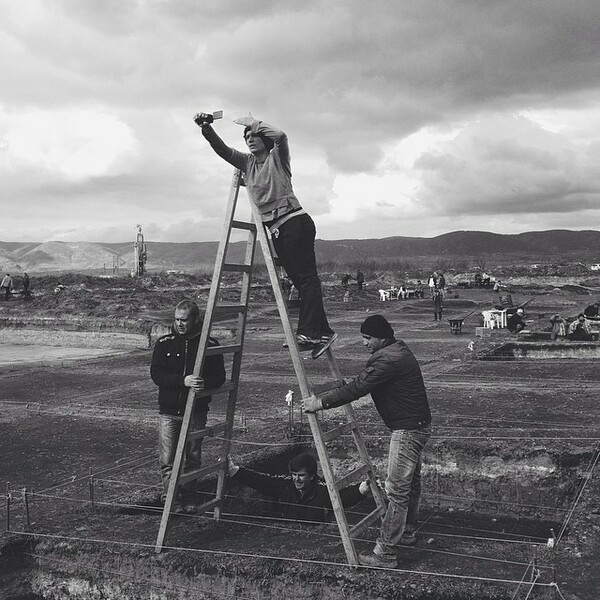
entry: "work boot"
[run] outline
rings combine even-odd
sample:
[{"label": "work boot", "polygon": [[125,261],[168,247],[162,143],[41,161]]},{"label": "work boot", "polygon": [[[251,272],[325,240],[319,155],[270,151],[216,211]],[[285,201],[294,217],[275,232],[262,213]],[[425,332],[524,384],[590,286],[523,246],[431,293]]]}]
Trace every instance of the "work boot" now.
[{"label": "work boot", "polygon": [[358,559],[359,557],[359,563],[364,566],[388,568],[397,568],[398,565],[396,557],[390,555],[382,556],[373,552],[367,553],[360,553]]},{"label": "work boot", "polygon": [[400,540],[399,545],[407,547],[412,547],[417,545],[417,538],[414,532],[412,533],[405,533]]}]

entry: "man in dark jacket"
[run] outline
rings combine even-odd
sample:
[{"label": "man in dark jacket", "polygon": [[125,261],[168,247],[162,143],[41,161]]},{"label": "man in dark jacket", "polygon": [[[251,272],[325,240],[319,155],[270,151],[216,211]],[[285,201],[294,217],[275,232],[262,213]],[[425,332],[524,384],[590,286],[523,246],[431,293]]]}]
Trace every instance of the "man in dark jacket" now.
[{"label": "man in dark jacket", "polygon": [[368,566],[397,567],[395,545],[412,545],[416,544],[415,531],[418,519],[421,487],[421,467],[423,450],[431,434],[431,415],[421,371],[416,359],[403,341],[395,339],[394,332],[387,320],[381,315],[372,315],[365,320],[361,327],[363,342],[371,354],[364,369],[352,381],[319,397],[313,395],[304,401],[305,412],[314,412],[345,405],[370,393],[374,403],[385,424],[392,430],[389,451],[387,477],[385,487],[389,503],[380,528],[380,533],[373,551],[359,556],[360,563]]},{"label": "man in dark jacket", "polygon": [[[276,501],[278,510],[278,516],[285,519],[296,521],[325,522],[331,519],[333,512],[330,496],[326,485],[317,473],[317,463],[315,457],[306,451],[293,457],[289,462],[289,475],[272,475],[237,466],[229,458],[228,473],[233,483],[240,484],[253,488]],[[340,490],[340,499],[344,507],[352,506],[371,495],[368,482],[349,486]]]},{"label": "man in dark jacket", "polygon": [[[198,350],[202,325],[199,308],[194,302],[184,300],[177,305],[171,334],[163,336],[156,342],[152,358],[151,377],[155,384],[159,386],[159,461],[163,487],[162,500],[166,495],[190,387],[197,393],[205,389],[216,389],[225,382],[224,362],[222,355],[207,356],[204,361],[201,378],[192,374]],[[191,424],[192,431],[205,428],[211,396],[196,398]],[[202,438],[187,443],[185,468],[199,468],[201,464],[201,452]],[[216,339],[210,337],[209,346],[220,345]]]}]

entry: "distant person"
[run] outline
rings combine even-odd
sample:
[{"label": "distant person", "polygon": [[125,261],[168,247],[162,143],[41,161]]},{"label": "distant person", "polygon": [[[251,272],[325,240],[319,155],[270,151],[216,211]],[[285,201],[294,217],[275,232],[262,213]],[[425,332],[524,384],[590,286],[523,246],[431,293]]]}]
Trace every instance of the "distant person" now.
[{"label": "distant person", "polygon": [[435,283],[435,274],[433,274],[429,277],[428,282],[428,286],[430,289],[430,294],[433,299],[433,292],[436,286]]},{"label": "distant person", "polygon": [[482,286],[482,277],[480,273],[478,272],[476,272],[474,276],[474,286],[478,288],[481,288]]},{"label": "distant person", "polygon": [[0,286],[0,296],[4,292],[4,296],[5,302],[9,300],[12,287],[13,283],[12,278],[8,272],[1,281]]},{"label": "distant person", "polygon": [[28,301],[31,297],[30,284],[30,278],[26,272],[24,272],[23,275],[23,291],[24,299]]},{"label": "distant person", "polygon": [[493,291],[499,292],[500,291],[501,291],[503,286],[500,280],[496,280],[493,287]]},{"label": "distant person", "polygon": [[415,298],[423,298],[424,296],[424,288],[423,284],[421,280],[417,280],[417,283],[415,289]]},{"label": "distant person", "polygon": [[444,295],[442,290],[434,287],[432,293],[432,297],[434,312],[434,321],[442,321],[443,305]]},{"label": "distant person", "polygon": [[415,531],[418,521],[421,491],[421,469],[423,450],[431,435],[431,413],[420,367],[415,357],[403,341],[395,338],[393,328],[382,315],[371,315],[363,322],[360,329],[364,344],[371,355],[362,371],[351,381],[319,397],[312,395],[304,401],[304,410],[311,413],[344,405],[370,394],[375,406],[386,425],[391,431],[385,489],[389,502],[381,524],[379,536],[372,552],[359,555],[359,564],[378,567],[397,567],[396,546],[401,545],[416,545]]},{"label": "distant person", "polygon": [[[241,484],[252,488],[271,498],[277,502],[277,511],[280,518],[296,521],[304,521],[325,522],[330,520],[334,514],[327,486],[317,473],[317,462],[314,456],[306,451],[291,458],[288,464],[289,475],[272,475],[241,467],[235,464],[231,458],[228,459],[228,473],[232,483]],[[341,489],[340,494],[343,507],[353,506],[372,494],[367,481]]]},{"label": "distant person", "polygon": [[564,319],[557,313],[550,318],[550,322],[552,326],[551,332],[550,336],[551,340],[555,340],[559,337],[566,337],[566,323]]},{"label": "distant person", "polygon": [[597,319],[599,317],[600,307],[600,301],[596,301],[596,302],[586,307],[583,312],[586,317],[589,318]]},{"label": "distant person", "polygon": [[526,324],[523,318],[524,316],[524,312],[523,308],[518,308],[516,312],[512,314],[507,317],[507,329],[512,333],[519,333],[526,328]]},{"label": "distant person", "polygon": [[288,137],[283,131],[249,116],[233,121],[244,127],[243,136],[250,152],[244,153],[226,145],[214,130],[208,120],[211,115],[200,113],[194,119],[201,128],[203,135],[217,155],[244,173],[245,184],[250,199],[258,207],[264,226],[270,230],[274,247],[287,273],[300,294],[300,307],[296,338],[300,350],[313,350],[313,358],[320,356],[333,342],[337,336],[329,325],[325,314],[321,283],[317,271],[315,252],[315,225],[312,219],[301,206],[292,188],[292,177]]},{"label": "distant person", "polygon": [[[203,322],[197,304],[187,299],[177,304],[171,333],[163,336],[157,340],[153,353],[151,367],[151,378],[159,388],[159,460],[162,482],[162,502],[166,498],[180,432],[190,388],[197,394],[206,389],[215,389],[222,385],[225,380],[223,355],[210,355],[205,358],[201,377],[193,375],[193,369],[197,355]],[[196,431],[205,427],[211,399],[210,395],[196,398],[191,424],[191,430]],[[188,442],[184,468],[197,469],[201,466],[202,438]],[[177,496],[175,510],[181,510],[181,497]],[[218,340],[209,338],[209,346],[219,346]]]},{"label": "distant person", "polygon": [[358,270],[356,275],[356,279],[357,285],[359,290],[362,290],[364,286],[364,282],[365,280],[363,272],[360,270]]},{"label": "distant person", "polygon": [[350,274],[345,274],[342,278],[341,283],[343,287],[347,287],[352,277]]},{"label": "distant person", "polygon": [[570,324],[568,331],[568,339],[575,341],[591,341],[593,338],[591,330],[589,325],[584,314],[580,313],[575,321]]}]

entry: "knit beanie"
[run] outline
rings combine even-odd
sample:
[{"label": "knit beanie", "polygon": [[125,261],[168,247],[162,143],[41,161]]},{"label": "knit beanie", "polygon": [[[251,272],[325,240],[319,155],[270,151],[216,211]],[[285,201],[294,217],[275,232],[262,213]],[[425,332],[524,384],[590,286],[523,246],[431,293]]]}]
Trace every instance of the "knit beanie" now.
[{"label": "knit beanie", "polygon": [[382,339],[394,339],[394,332],[388,321],[381,315],[370,315],[363,323],[360,330],[362,334]]}]

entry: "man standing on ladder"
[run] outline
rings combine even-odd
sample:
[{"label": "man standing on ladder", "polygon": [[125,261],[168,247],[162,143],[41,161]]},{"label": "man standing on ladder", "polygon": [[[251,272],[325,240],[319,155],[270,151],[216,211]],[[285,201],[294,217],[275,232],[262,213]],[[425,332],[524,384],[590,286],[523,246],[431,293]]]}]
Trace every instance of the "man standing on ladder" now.
[{"label": "man standing on ladder", "polygon": [[287,273],[300,294],[300,307],[296,338],[300,350],[312,350],[313,359],[319,357],[333,342],[337,336],[329,326],[324,310],[321,284],[317,271],[314,244],[316,232],[313,220],[302,208],[293,191],[288,139],[285,133],[250,116],[236,119],[235,123],[244,126],[244,138],[250,153],[244,153],[226,145],[211,126],[211,115],[199,112],[194,119],[201,128],[203,135],[217,154],[242,172],[249,197],[258,207],[264,224],[270,230],[274,247]]},{"label": "man standing on ladder", "polygon": [[[197,393],[205,389],[214,389],[222,385],[225,380],[224,360],[222,355],[206,356],[201,377],[192,374],[196,358],[203,324],[197,303],[184,299],[176,306],[172,333],[158,338],[153,353],[151,367],[151,377],[155,384],[159,386],[159,460],[162,483],[161,501],[165,501],[168,489],[187,400],[190,387]],[[195,401],[192,425],[194,430],[205,428],[211,396],[201,398]],[[187,443],[185,469],[200,468],[202,438]],[[182,510],[181,500],[179,497],[174,508],[177,512]],[[216,339],[210,337],[209,346],[220,345]]]},{"label": "man standing on ladder", "polygon": [[372,552],[359,555],[360,565],[397,568],[396,545],[412,546],[416,544],[415,530],[417,526],[421,491],[421,466],[423,450],[431,434],[431,415],[421,371],[415,357],[403,341],[395,338],[393,328],[382,315],[372,315],[363,322],[361,329],[364,344],[371,354],[364,369],[352,381],[319,397],[314,395],[304,400],[304,411],[311,412],[342,406],[369,394],[386,425],[392,430],[385,487],[389,503],[381,525],[379,536]]}]

